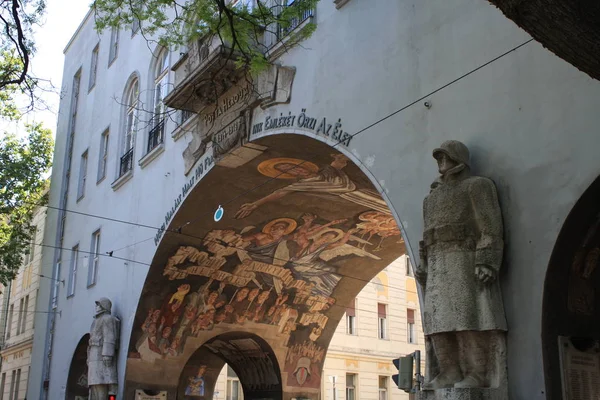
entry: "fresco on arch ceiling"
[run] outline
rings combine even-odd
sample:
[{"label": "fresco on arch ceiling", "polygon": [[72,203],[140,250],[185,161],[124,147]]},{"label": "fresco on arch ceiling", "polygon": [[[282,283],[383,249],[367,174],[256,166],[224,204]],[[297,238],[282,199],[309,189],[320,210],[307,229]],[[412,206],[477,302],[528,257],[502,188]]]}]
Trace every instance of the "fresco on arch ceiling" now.
[{"label": "fresco on arch ceiling", "polygon": [[201,241],[172,248],[161,267],[160,283],[142,303],[143,322],[138,327],[135,343],[129,357],[154,363],[187,355],[215,334],[237,330],[260,332],[273,348],[287,347],[282,373],[285,385],[318,389],[321,381],[320,373],[328,343],[350,299],[343,298],[343,292],[358,292],[365,282],[346,282],[354,270],[372,269],[373,276],[401,254],[404,248],[399,230],[385,202],[360,171],[342,154],[331,154],[330,148],[320,163],[297,157],[283,157],[264,155],[244,166],[245,171],[238,178],[259,181],[272,178],[278,183],[250,193],[217,226],[204,234]]}]

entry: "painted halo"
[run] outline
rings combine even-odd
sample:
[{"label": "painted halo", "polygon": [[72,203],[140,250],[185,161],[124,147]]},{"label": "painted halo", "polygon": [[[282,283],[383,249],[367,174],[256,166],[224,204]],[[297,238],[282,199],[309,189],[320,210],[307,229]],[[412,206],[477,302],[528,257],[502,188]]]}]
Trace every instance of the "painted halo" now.
[{"label": "painted halo", "polygon": [[287,228],[285,230],[284,234],[287,235],[294,231],[295,230],[297,226],[297,222],[293,219],[289,218],[279,218],[274,220],[273,220],[268,223],[263,227],[262,232],[268,234],[271,232],[273,226],[278,223],[283,223],[287,224]]},{"label": "painted halo", "polygon": [[282,179],[297,179],[301,177],[293,173],[288,173],[283,171],[289,170],[293,170],[293,168],[285,169],[278,169],[277,166],[283,164],[290,164],[293,166],[297,166],[310,172],[315,174],[319,171],[319,167],[314,163],[304,160],[293,158],[273,158],[264,161],[259,164],[257,168],[260,173],[268,177]]},{"label": "painted halo", "polygon": [[309,237],[310,239],[315,240],[328,233],[336,233],[336,237],[330,242],[336,242],[342,238],[345,234],[343,230],[335,228],[326,228],[314,234]]}]

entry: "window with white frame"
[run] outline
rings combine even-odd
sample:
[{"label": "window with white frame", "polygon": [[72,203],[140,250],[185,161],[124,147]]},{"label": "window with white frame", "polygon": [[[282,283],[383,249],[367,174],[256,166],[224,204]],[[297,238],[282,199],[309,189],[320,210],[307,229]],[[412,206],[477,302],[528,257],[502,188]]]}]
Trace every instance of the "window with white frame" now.
[{"label": "window with white frame", "polygon": [[14,391],[15,391],[16,377],[16,370],[13,370],[12,372],[12,376],[11,381],[9,395],[9,400],[15,400]]},{"label": "window with white frame", "polygon": [[20,381],[21,379],[21,369],[17,369],[16,372],[16,376],[15,381],[14,390],[12,394],[12,400],[19,400]]},{"label": "window with white frame", "polygon": [[233,369],[227,364],[227,381],[226,396],[226,400],[243,400],[243,393],[239,379],[237,375]]},{"label": "window with white frame", "polygon": [[99,44],[97,44],[92,51],[92,54],[90,68],[89,85],[88,87],[90,91],[94,86],[95,86],[97,74],[98,59],[99,53]]},{"label": "window with white frame", "polygon": [[378,303],[377,305],[378,309],[378,338],[381,339],[387,339],[387,305],[382,303]]},{"label": "window with white frame", "polygon": [[346,374],[346,400],[356,400],[356,390],[357,378],[357,374]]},{"label": "window with white frame", "polygon": [[388,400],[388,382],[389,378],[386,376],[379,376],[379,400]]},{"label": "window with white frame", "polygon": [[165,109],[164,100],[168,92],[169,52],[164,48],[159,51],[156,61],[154,72],[153,113],[151,128],[148,138],[147,152],[149,152],[163,142],[164,138]]},{"label": "window with white frame", "polygon": [[413,270],[412,272],[410,257],[407,255],[405,255],[405,264],[406,276],[412,277],[413,275]]},{"label": "window with white frame", "polygon": [[78,200],[84,196],[85,192],[85,187],[87,179],[88,152],[88,149],[81,155],[80,166],[78,185],[78,197],[77,195]]},{"label": "window with white frame", "polygon": [[58,298],[59,287],[60,281],[61,267],[61,262],[60,258],[57,262],[56,267],[54,273],[53,279],[52,300],[51,305],[52,303],[52,309],[53,309],[57,308]]},{"label": "window with white frame", "polygon": [[350,335],[355,335],[357,334],[356,327],[356,299],[353,299],[350,306],[346,308],[346,333]]},{"label": "window with white frame", "polygon": [[108,155],[109,133],[109,129],[106,129],[101,135],[101,139],[99,157],[99,161],[97,177],[97,182],[99,182],[105,178],[107,165]]},{"label": "window with white frame", "polygon": [[109,53],[109,60],[108,62],[109,66],[110,66],[117,56],[119,44],[119,30],[117,27],[113,27],[111,30],[110,46]]},{"label": "window with white frame", "polygon": [[407,309],[407,342],[412,344],[416,344],[416,340],[415,319],[415,310],[411,309]]},{"label": "window with white frame", "polygon": [[89,266],[88,273],[88,279],[87,283],[88,287],[94,285],[96,282],[100,251],[99,252],[100,244],[100,230],[96,230],[92,235],[90,254]]},{"label": "window with white frame", "polygon": [[135,138],[137,129],[138,115],[139,87],[139,83],[136,77],[130,84],[126,92],[125,101],[126,109],[124,131],[122,147],[122,152],[120,160],[119,175],[122,176],[133,168],[133,158]]},{"label": "window with white frame", "polygon": [[78,244],[72,248],[71,254],[71,258],[69,274],[67,293],[67,297],[73,296],[75,294],[76,278],[78,266],[79,256],[79,251]]}]

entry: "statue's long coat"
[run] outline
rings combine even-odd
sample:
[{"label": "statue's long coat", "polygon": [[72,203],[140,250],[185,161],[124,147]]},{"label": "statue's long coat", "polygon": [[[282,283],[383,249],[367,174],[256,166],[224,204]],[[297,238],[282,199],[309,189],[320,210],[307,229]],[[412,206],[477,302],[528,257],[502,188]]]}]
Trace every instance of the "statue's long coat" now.
[{"label": "statue's long coat", "polygon": [[426,266],[421,265],[418,274],[423,279],[419,282],[424,286],[424,330],[426,335],[444,332],[471,330],[507,330],[500,287],[497,279],[490,283],[482,284],[475,274],[475,267],[480,264],[488,266],[497,273],[501,268],[503,247],[503,229],[501,213],[494,184],[491,180],[481,177],[471,177],[466,170],[437,185],[424,200],[424,246],[426,253]]},{"label": "statue's long coat", "polygon": [[[117,360],[117,352],[119,336],[119,320],[107,312],[96,317],[93,322],[90,331],[90,337],[88,349],[88,385],[113,384],[117,384],[117,370],[116,366]],[[112,362],[108,365],[104,365],[103,356],[108,356],[112,357]]]}]

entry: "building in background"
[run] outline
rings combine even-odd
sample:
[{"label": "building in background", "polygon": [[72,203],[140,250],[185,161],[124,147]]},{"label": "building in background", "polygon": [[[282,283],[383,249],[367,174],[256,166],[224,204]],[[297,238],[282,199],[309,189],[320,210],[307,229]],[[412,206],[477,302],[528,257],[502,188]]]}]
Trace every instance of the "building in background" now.
[{"label": "building in background", "polygon": [[[0,378],[0,399],[7,399],[20,400],[26,398],[32,354],[35,315],[38,311],[36,306],[43,267],[42,262],[42,247],[46,217],[46,207],[39,207],[35,210],[32,222],[36,229],[29,250],[29,254],[24,255],[23,264],[19,269],[15,278],[5,287],[1,289],[0,302],[2,308],[0,312],[0,355],[1,359]],[[42,301],[42,311],[46,308]]]},{"label": "building in background", "polygon": [[[408,256],[404,255],[393,262],[376,276],[359,294],[352,305],[348,307],[331,340],[325,361],[321,384],[321,400],[402,400],[411,398],[409,394],[397,388],[390,376],[397,373],[390,360],[420,350],[424,358],[424,340],[416,285]],[[219,375],[213,400],[243,400],[243,392],[239,377],[230,366],[226,365]],[[424,367],[425,361],[423,357],[421,362]]]}]

